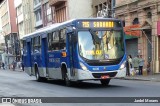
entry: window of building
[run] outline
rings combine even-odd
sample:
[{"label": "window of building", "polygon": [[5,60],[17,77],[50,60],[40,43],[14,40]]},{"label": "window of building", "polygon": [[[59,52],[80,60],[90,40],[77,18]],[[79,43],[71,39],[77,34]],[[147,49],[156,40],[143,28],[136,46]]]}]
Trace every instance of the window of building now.
[{"label": "window of building", "polygon": [[152,18],[152,13],[150,12],[147,13],[147,18]]},{"label": "window of building", "polygon": [[20,16],[18,15],[22,14],[22,5],[21,5],[16,8],[17,12],[17,16]]},{"label": "window of building", "polygon": [[106,9],[107,6],[106,3],[107,2],[103,3],[103,9]]},{"label": "window of building", "polygon": [[102,10],[102,4],[99,5],[99,10]]},{"label": "window of building", "polygon": [[115,0],[112,0],[112,4],[114,8],[116,3]]},{"label": "window of building", "polygon": [[41,14],[41,10],[39,10],[35,12],[36,18],[36,22],[40,21],[42,19]]},{"label": "window of building", "polygon": [[98,12],[98,6],[95,6],[95,10],[97,14]]},{"label": "window of building", "polygon": [[20,23],[19,23],[18,29],[19,27],[19,32],[22,36],[23,35],[24,27],[23,26],[23,22],[22,22]]},{"label": "window of building", "polygon": [[139,24],[139,19],[137,18],[135,18],[132,23],[133,25],[138,24]]},{"label": "window of building", "polygon": [[43,14],[44,20],[44,25],[48,25],[46,24],[52,21],[52,17],[51,8],[49,5],[49,2],[48,2],[43,5],[44,11],[44,16]]}]

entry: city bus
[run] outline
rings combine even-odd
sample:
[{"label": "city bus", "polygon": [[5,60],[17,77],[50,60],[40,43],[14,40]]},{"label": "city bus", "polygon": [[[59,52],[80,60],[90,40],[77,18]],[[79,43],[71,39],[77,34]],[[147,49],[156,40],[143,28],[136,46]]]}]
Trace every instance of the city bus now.
[{"label": "city bus", "polygon": [[70,86],[73,81],[79,82],[83,81],[94,80],[100,80],[101,84],[107,86],[112,78],[116,78],[125,77],[126,73],[126,50],[124,36],[123,26],[121,20],[109,18],[90,18],[88,19],[75,19],[61,23],[54,24],[44,28],[38,30],[30,34],[26,35],[21,39],[23,43],[23,64],[25,72],[31,76],[35,76],[37,81],[44,81],[47,79],[51,79],[64,80],[67,86]]}]

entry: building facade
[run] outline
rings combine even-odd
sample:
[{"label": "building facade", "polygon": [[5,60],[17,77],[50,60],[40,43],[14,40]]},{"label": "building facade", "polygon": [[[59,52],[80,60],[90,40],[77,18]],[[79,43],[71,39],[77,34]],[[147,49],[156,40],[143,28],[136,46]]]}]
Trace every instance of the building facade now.
[{"label": "building facade", "polygon": [[[19,54],[18,48],[17,50],[19,44],[18,43],[18,31],[16,23],[16,12],[14,6],[14,0],[3,0],[2,2],[1,0],[0,7],[0,17],[2,24],[2,30],[5,36],[5,40],[6,50],[7,54],[11,56],[9,57],[17,57]],[[9,61],[8,62],[9,64]]]},{"label": "building facade", "polygon": [[18,30],[19,38],[20,39],[25,35],[34,31],[34,19],[33,6],[33,2],[31,2],[28,0],[14,0],[14,4],[16,11],[16,18]]},{"label": "building facade", "polygon": [[88,1],[84,0],[49,0],[49,3],[51,7],[53,13],[52,16],[53,23],[58,23],[66,21],[71,19],[78,18],[87,18],[91,16],[92,16],[92,0],[86,0]]},{"label": "building facade", "polygon": [[49,0],[42,0],[42,17],[43,27],[45,27],[52,24],[53,23],[52,18],[52,10],[50,5],[49,4]]},{"label": "building facade", "polygon": [[33,0],[33,9],[35,20],[34,19],[34,24],[35,30],[42,28],[43,28],[42,14],[42,0]]},{"label": "building facade", "polygon": [[159,51],[160,53],[159,45],[160,45],[159,41],[159,37],[157,33],[157,23],[159,19],[160,21],[160,15],[158,9],[160,10],[160,0],[116,0],[115,11],[116,18],[123,20],[124,24],[124,28],[125,32],[129,39],[127,41],[126,39],[127,48],[127,52],[128,56],[130,53],[133,57],[137,55],[142,55],[143,59],[144,57],[145,63],[144,68],[146,68],[149,63],[151,66],[151,71],[154,73],[159,73],[160,71],[160,66],[159,68],[160,63],[159,62],[160,58]]}]

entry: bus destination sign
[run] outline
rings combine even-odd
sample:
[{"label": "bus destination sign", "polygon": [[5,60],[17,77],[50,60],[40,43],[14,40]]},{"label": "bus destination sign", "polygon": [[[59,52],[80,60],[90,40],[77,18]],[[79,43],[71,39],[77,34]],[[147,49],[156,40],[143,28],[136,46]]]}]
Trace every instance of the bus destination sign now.
[{"label": "bus destination sign", "polygon": [[80,21],[78,26],[81,28],[112,28],[116,25],[113,24],[116,24],[112,21]]}]

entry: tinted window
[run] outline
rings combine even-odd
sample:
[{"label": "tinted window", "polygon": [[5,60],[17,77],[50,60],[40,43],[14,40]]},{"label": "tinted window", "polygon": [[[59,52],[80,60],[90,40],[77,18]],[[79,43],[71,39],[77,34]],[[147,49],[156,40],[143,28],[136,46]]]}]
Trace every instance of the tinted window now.
[{"label": "tinted window", "polygon": [[33,40],[32,45],[33,43],[32,47],[33,45],[33,53],[40,53],[41,47],[40,36],[36,36],[38,37],[34,37]]},{"label": "tinted window", "polygon": [[60,49],[66,49],[66,29],[62,29],[60,32]]},{"label": "tinted window", "polygon": [[57,31],[53,32],[48,34],[48,50],[50,51],[55,50],[59,50],[59,32]]}]

